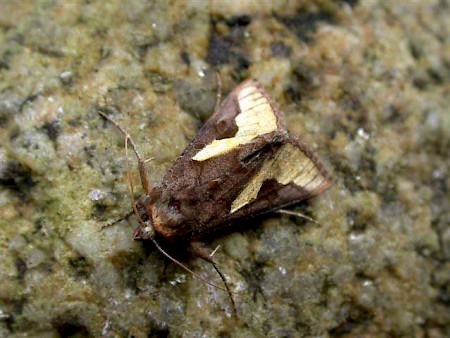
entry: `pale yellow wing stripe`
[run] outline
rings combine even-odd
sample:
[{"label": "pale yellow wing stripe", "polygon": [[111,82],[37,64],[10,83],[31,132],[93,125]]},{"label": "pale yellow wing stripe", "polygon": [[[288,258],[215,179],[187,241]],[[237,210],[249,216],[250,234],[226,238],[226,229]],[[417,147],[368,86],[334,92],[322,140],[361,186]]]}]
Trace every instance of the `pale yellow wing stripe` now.
[{"label": "pale yellow wing stripe", "polygon": [[254,82],[251,82],[239,91],[237,95],[240,111],[235,120],[238,130],[233,138],[214,140],[194,156],[192,160],[199,161],[203,161],[221,155],[230,151],[241,145],[247,144],[257,137],[277,130],[277,118],[269,101],[264,95],[261,89],[256,86]]},{"label": "pale yellow wing stripe", "polygon": [[281,184],[285,185],[293,183],[304,189],[312,192],[319,187],[326,180],[321,174],[318,168],[311,159],[307,157],[303,151],[289,143],[282,146],[275,156],[266,161],[256,175],[254,175],[238,196],[233,202],[231,207],[230,214],[235,212],[256,199],[263,183],[267,180],[274,179]]}]

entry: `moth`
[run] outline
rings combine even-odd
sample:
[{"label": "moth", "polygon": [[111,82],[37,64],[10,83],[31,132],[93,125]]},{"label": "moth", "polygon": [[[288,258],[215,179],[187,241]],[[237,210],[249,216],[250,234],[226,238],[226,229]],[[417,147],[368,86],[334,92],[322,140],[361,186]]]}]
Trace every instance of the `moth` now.
[{"label": "moth", "polygon": [[[232,225],[237,221],[283,208],[317,195],[330,187],[332,182],[329,174],[316,154],[299,138],[289,134],[281,113],[272,99],[256,80],[248,79],[233,90],[203,126],[190,144],[167,171],[159,184],[151,185],[145,166],[145,160],[141,157],[128,133],[106,114],[99,112],[114,124],[125,134],[126,144],[129,143],[137,156],[140,176],[145,195],[133,203],[134,212],[140,224],[134,233],[134,240],[151,240],[164,255],[171,256],[162,248],[185,248],[193,254],[212,263],[222,279],[234,305],[232,297],[224,277],[218,269],[210,254],[201,243],[207,237]],[[178,264],[182,264],[171,257]]]}]

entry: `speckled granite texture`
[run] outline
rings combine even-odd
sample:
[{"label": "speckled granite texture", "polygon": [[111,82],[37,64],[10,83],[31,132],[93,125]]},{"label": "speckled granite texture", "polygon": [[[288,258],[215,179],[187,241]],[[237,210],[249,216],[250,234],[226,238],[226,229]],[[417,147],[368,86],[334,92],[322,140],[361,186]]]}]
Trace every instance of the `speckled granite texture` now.
[{"label": "speckled granite texture", "polygon": [[[450,282],[450,189],[449,166],[450,130],[450,1],[252,1],[211,1],[131,1],[124,5],[117,1],[90,1],[65,4],[49,1],[14,5],[9,1],[0,1],[0,337],[426,337],[437,338],[450,336],[449,286]],[[101,226],[130,211],[123,137],[95,112],[103,108],[129,129],[144,156],[155,158],[147,165],[152,179],[157,182],[213,110],[216,96],[215,69],[221,72],[224,95],[248,75],[259,79],[280,105],[292,134],[302,135],[321,156],[335,178],[335,185],[323,195],[295,208],[319,220],[321,226],[276,214],[256,220],[244,230],[215,239],[210,248],[221,245],[216,257],[236,296],[239,321],[233,320],[227,294],[200,282],[163,258],[152,246],[132,241],[134,218],[101,231]],[[211,265],[188,257],[185,263],[205,278],[220,283]]]}]

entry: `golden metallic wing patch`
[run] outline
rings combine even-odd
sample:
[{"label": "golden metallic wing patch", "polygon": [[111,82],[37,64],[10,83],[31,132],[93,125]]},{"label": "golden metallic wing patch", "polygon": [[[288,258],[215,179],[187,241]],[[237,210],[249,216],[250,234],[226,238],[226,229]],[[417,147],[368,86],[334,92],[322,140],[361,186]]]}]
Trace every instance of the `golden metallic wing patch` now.
[{"label": "golden metallic wing patch", "polygon": [[312,194],[324,184],[327,180],[323,175],[312,159],[307,156],[300,148],[288,143],[281,147],[277,153],[266,161],[259,170],[245,186],[244,188],[233,202],[229,213],[233,213],[250,203],[256,199],[264,181],[272,179],[283,185],[294,184],[300,188]]},{"label": "golden metallic wing patch", "polygon": [[257,86],[257,82],[250,81],[236,93],[240,111],[235,120],[238,130],[233,137],[218,140],[214,140],[195,155],[192,159],[196,161],[203,161],[226,153],[241,145],[245,145],[259,136],[273,132],[278,128],[277,123],[277,119],[273,107],[261,88]]}]

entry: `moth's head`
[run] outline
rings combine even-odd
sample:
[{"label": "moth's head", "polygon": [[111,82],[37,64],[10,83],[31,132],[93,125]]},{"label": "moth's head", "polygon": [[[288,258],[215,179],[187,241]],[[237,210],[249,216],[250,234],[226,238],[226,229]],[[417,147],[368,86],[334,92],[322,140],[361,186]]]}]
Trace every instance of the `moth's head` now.
[{"label": "moth's head", "polygon": [[150,211],[148,207],[148,201],[145,199],[141,199],[136,202],[136,209],[138,213],[139,217],[138,218],[140,223],[138,228],[134,232],[134,240],[150,240],[154,238],[155,233],[153,225],[151,220]]},{"label": "moth's head", "polygon": [[134,240],[151,240],[154,238],[155,234],[154,228],[150,220],[148,220],[139,225],[139,226],[134,232]]}]

